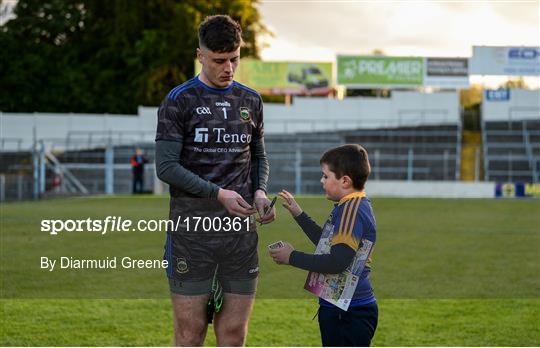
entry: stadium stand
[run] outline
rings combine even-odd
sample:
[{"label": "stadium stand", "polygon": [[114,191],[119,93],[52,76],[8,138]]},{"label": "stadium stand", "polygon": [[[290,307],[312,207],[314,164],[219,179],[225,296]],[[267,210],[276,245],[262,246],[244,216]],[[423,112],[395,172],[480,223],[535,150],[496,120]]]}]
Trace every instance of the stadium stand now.
[{"label": "stadium stand", "polygon": [[440,126],[430,126],[404,127],[391,129],[361,130],[342,132],[346,143],[359,143],[364,145],[371,155],[371,161],[373,169],[373,179],[378,180],[455,180],[459,179],[461,133],[459,125],[444,125]]},{"label": "stadium stand", "polygon": [[[80,150],[60,152],[57,157],[58,161],[75,176],[90,194],[100,194],[106,192],[106,182],[105,178],[107,150],[104,148],[95,148],[90,150]],[[152,191],[154,179],[154,143],[143,143],[134,145],[125,145],[115,146],[113,152],[112,157],[114,162],[113,169],[113,185],[112,190],[116,193],[130,193],[132,189],[132,177],[130,159],[137,147],[142,149],[149,162],[145,167],[143,191]]]},{"label": "stadium stand", "polygon": [[27,151],[5,151],[0,153],[0,187],[2,188],[0,191],[0,201],[13,200],[23,200],[32,197],[33,176],[32,167],[32,153]]},{"label": "stadium stand", "polygon": [[485,121],[483,124],[483,132],[485,177],[486,181],[509,182],[539,182],[540,162],[540,120],[525,120],[521,121]]},{"label": "stadium stand", "polygon": [[284,188],[290,188],[294,184],[294,192],[311,193],[320,193],[321,189],[319,182],[320,176],[319,160],[322,153],[330,148],[347,143],[360,143],[370,152],[370,161],[372,168],[372,179],[377,180],[455,180],[459,178],[460,144],[460,135],[459,126],[438,126],[409,127],[363,130],[354,130],[335,132],[301,133],[286,135],[278,135],[272,134],[266,136],[266,146],[271,166],[271,177],[269,190],[274,192]]},{"label": "stadium stand", "polygon": [[297,194],[302,193],[321,193],[320,178],[321,174],[319,162],[322,153],[331,148],[343,144],[343,138],[335,133],[329,133],[305,134],[270,134],[265,137],[265,141],[271,172],[268,190],[271,192],[278,192],[282,189],[286,189]]},{"label": "stadium stand", "polygon": [[457,92],[448,92],[427,94],[415,92],[395,91],[390,98],[376,98],[354,97],[343,100],[335,100],[322,98],[295,98],[293,106],[267,105],[265,111],[266,146],[271,164],[270,190],[274,191],[294,185],[296,193],[321,193],[319,160],[322,153],[329,148],[346,143],[360,143],[369,151],[372,168],[372,180],[459,180],[461,137],[461,124]]},{"label": "stadium stand", "polygon": [[515,89],[503,94],[504,98],[500,99],[489,98],[489,94],[485,92],[482,106],[482,129],[485,176],[485,181],[535,183],[540,181],[540,91],[535,91]]},{"label": "stadium stand", "polygon": [[[389,98],[354,97],[343,100],[297,97],[291,106],[271,104],[265,105],[265,140],[271,167],[270,191],[275,192],[283,188],[299,193],[321,193],[319,159],[324,151],[343,143],[358,142],[369,150],[374,180],[459,180],[460,127],[459,100],[456,92],[424,93],[395,90]],[[140,107],[138,115],[2,114],[2,120],[11,138],[2,142],[2,152],[30,150],[30,163],[39,157],[46,177],[40,187],[43,192],[50,192],[52,180],[61,175],[63,185],[53,190],[70,193],[131,193],[131,178],[129,159],[136,145],[142,147],[150,161],[145,170],[145,189],[166,190],[154,176],[153,152],[157,107]],[[33,175],[31,163],[27,167],[30,181]],[[38,140],[40,146],[35,146],[34,139]]]}]

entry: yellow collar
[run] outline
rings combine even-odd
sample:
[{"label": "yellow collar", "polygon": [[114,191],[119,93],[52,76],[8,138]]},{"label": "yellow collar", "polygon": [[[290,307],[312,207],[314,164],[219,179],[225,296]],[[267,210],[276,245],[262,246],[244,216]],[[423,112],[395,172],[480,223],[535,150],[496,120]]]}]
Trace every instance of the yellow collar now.
[{"label": "yellow collar", "polygon": [[365,191],[359,191],[361,192],[355,191],[357,192],[353,192],[341,198],[338,204],[341,204],[347,201],[348,200],[355,198],[362,198],[366,196],[366,195]]}]

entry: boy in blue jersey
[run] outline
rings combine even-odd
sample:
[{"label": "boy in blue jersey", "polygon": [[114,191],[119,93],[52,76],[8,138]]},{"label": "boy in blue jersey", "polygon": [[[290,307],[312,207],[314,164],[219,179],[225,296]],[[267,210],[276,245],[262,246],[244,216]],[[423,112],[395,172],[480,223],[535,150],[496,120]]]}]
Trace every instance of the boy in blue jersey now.
[{"label": "boy in blue jersey", "polygon": [[[322,171],[321,183],[329,200],[336,202],[334,209],[324,227],[317,225],[301,208],[290,193],[284,190],[279,194],[286,202],[282,205],[289,211],[312,242],[317,245],[325,228],[331,228],[330,253],[317,255],[304,253],[296,250],[287,242],[282,248],[270,250],[270,254],[277,264],[287,264],[306,270],[323,274],[338,274],[350,267],[359,249],[364,245],[370,245],[372,251],[376,235],[376,227],[374,215],[369,200],[364,190],[365,184],[370,173],[370,167],[367,151],[358,144],[348,144],[327,151],[320,160]],[[319,324],[323,346],[369,346],[374,335],[378,320],[378,307],[369,281],[370,265],[370,258],[361,272],[347,312],[320,298],[319,319]]]}]

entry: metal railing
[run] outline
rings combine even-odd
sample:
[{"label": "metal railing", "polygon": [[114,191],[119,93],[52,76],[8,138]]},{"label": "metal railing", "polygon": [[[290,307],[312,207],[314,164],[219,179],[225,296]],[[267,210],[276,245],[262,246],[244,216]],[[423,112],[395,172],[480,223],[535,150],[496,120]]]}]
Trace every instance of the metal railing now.
[{"label": "metal railing", "polygon": [[61,164],[55,156],[50,152],[45,152],[45,158],[51,162],[51,166],[54,171],[59,175],[66,179],[65,182],[68,189],[71,193],[75,193],[88,194],[89,192],[87,188],[73,175],[66,165]]}]

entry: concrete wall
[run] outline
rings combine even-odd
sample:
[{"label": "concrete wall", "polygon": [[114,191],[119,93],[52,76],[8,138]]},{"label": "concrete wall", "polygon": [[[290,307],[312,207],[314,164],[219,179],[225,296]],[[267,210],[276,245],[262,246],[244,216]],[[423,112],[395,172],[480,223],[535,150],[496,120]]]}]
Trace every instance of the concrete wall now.
[{"label": "concrete wall", "polygon": [[96,146],[96,144],[102,145],[110,135],[117,144],[153,141],[155,136],[156,122],[156,116],[146,113],[142,115],[83,114],[17,113],[0,113],[2,145],[0,143],[0,150],[27,150],[33,145],[33,133],[35,129],[37,139],[43,140],[48,148],[64,148],[68,145],[72,148],[82,148]]},{"label": "concrete wall", "polygon": [[340,100],[320,98],[296,97],[292,106],[266,104],[265,109],[265,131],[271,133],[288,133],[322,131],[345,130],[357,128],[391,128],[409,126],[451,124],[460,124],[459,97],[456,92],[427,93],[393,91],[391,98],[379,98],[351,97]]},{"label": "concrete wall", "polygon": [[[272,104],[265,104],[265,133],[287,133],[344,130],[358,128],[377,128],[439,124],[458,124],[460,121],[458,93],[449,92],[426,94],[422,93],[393,91],[391,98],[364,98],[356,97],[339,100],[323,98],[315,98],[297,97],[291,106]],[[40,113],[28,114],[20,114],[0,113],[2,133],[2,141],[0,150],[27,150],[32,146],[34,128],[38,139],[44,139],[47,147],[65,148],[82,148],[102,145],[110,135],[116,144],[125,144],[141,142],[150,142],[154,140],[157,122],[157,107],[139,107],[137,115],[55,114]]]},{"label": "concrete wall", "polygon": [[[357,128],[391,128],[407,126],[432,125],[450,124],[455,125],[460,123],[460,115],[459,96],[457,92],[423,93],[403,91],[393,91],[391,98],[348,97],[342,100],[323,98],[295,97],[292,105],[273,104],[267,103],[264,108],[265,132],[273,134],[322,131],[346,130]],[[156,115],[157,108],[139,107],[139,115]]]},{"label": "concrete wall", "polygon": [[540,90],[533,90],[511,89],[508,100],[488,100],[485,95],[482,102],[482,117],[484,121],[509,121],[532,120],[540,120]]},{"label": "concrete wall", "polygon": [[366,190],[369,196],[388,197],[411,197],[434,198],[491,198],[495,197],[495,183],[491,182],[484,183],[482,182],[459,182],[421,181],[368,181],[366,185]]}]

